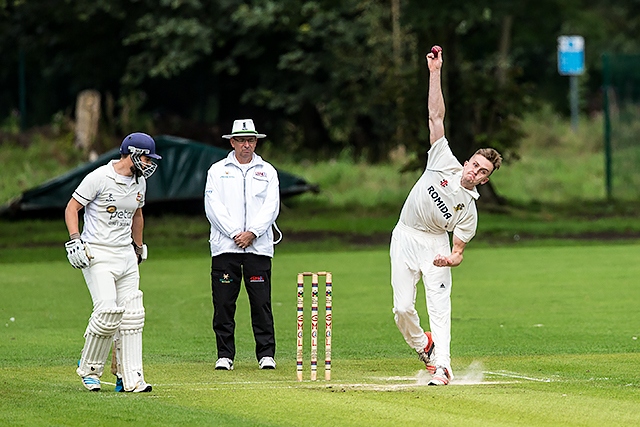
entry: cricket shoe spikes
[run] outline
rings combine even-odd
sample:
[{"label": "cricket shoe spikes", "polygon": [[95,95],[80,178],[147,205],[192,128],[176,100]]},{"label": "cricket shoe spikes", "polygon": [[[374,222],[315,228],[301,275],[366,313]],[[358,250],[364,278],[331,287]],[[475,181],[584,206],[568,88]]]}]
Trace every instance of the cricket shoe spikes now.
[{"label": "cricket shoe spikes", "polygon": [[435,366],[431,362],[431,358],[433,354],[435,346],[434,345],[431,333],[427,331],[425,334],[427,338],[427,344],[423,350],[418,350],[418,358],[424,363],[427,370],[432,374],[434,374],[436,370]]},{"label": "cricket shoe spikes", "polygon": [[433,386],[441,386],[448,385],[451,379],[451,376],[448,369],[444,367],[437,367],[432,379],[429,381],[428,385]]}]

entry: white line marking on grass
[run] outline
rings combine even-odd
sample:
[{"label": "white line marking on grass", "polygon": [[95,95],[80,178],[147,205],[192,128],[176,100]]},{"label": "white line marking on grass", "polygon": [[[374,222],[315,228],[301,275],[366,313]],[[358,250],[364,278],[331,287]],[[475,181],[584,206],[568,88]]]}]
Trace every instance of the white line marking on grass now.
[{"label": "white line marking on grass", "polygon": [[551,382],[552,380],[548,378],[538,378],[530,377],[522,375],[516,373],[512,373],[503,371],[496,372],[490,371],[484,371],[484,374],[491,375],[501,376],[505,377],[522,379],[531,381],[542,382]]},{"label": "white line marking on grass", "polygon": [[[171,392],[180,389],[192,392],[206,392],[228,390],[230,386],[247,386],[254,390],[281,390],[286,389],[293,390],[297,389],[318,390],[324,390],[334,392],[356,391],[391,392],[395,391],[400,392],[404,391],[431,388],[426,382],[418,382],[417,377],[390,377],[387,379],[378,377],[378,381],[395,381],[399,379],[406,382],[400,384],[378,383],[358,383],[314,381],[306,380],[302,382],[297,382],[288,381],[284,382],[272,381],[233,381],[209,383],[179,383],[153,384],[155,391],[163,390],[171,394],[165,396],[172,397]],[[472,381],[464,378],[456,378],[450,382],[450,386],[487,385],[500,385],[514,383],[519,381],[507,381],[501,380],[497,381],[477,380]]]},{"label": "white line marking on grass", "polygon": [[[486,381],[481,361],[473,361],[467,368],[459,370],[451,381],[449,385],[481,385],[502,384],[511,383],[515,381],[508,382],[495,380],[491,381]],[[389,381],[410,381],[415,383],[408,386],[423,386],[428,384],[432,377],[432,375],[426,370],[420,370],[415,376],[409,377],[403,377],[399,376],[382,378],[377,378],[378,380]]]},{"label": "white line marking on grass", "polygon": [[218,385],[258,385],[281,384],[285,384],[285,381],[244,381],[240,380],[238,381],[226,381],[204,382],[197,382],[177,383],[173,383],[157,384],[163,386],[173,386],[180,387],[195,386]]},{"label": "white line marking on grass", "polygon": [[416,381],[416,376],[393,376],[389,377],[368,377],[375,380],[388,381]]},{"label": "white line marking on grass", "polygon": [[[249,386],[253,388],[264,389],[325,389],[333,391],[359,390],[382,391],[400,391],[410,389],[426,387],[432,376],[427,370],[421,370],[412,376],[367,377],[373,381],[369,383],[352,383],[313,381],[307,380],[300,382],[270,380],[262,381],[238,380],[239,381],[178,383],[156,384],[162,388],[188,388],[192,391],[206,391],[226,389],[230,386]],[[537,378],[503,370],[497,371],[484,371],[481,362],[473,361],[467,368],[458,370],[449,384],[453,386],[478,385],[495,385],[516,383],[522,380],[541,382],[552,382],[550,378]],[[495,379],[487,380],[486,375],[513,379],[512,381]],[[397,384],[390,384],[390,382],[397,382]]]}]

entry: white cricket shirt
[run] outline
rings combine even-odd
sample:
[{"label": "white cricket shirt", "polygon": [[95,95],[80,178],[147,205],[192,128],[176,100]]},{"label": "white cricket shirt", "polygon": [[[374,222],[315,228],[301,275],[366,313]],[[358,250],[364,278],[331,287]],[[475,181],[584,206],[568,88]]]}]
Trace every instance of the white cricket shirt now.
[{"label": "white cricket shirt", "polygon": [[461,181],[463,168],[453,154],[444,136],[433,144],[428,153],[428,159],[426,168],[423,174],[415,184],[407,198],[400,214],[399,222],[407,226],[418,230],[436,234],[451,232],[461,240],[467,243],[475,236],[477,225],[477,211],[475,201],[480,197],[475,188],[471,191],[461,186]]},{"label": "white cricket shirt", "polygon": [[129,177],[117,174],[113,165],[119,160],[114,160],[106,165],[100,167],[88,174],[82,181],[73,194],[73,198],[85,207],[83,230],[81,236],[82,240],[86,242],[108,246],[121,246],[132,245],[132,222],[135,211],[145,205],[146,182],[144,177],[139,177],[137,184],[134,177]]}]

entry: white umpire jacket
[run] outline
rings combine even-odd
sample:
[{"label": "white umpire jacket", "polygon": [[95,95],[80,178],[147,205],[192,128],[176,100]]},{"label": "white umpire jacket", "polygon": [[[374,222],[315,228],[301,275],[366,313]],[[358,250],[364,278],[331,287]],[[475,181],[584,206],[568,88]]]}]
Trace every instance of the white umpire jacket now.
[{"label": "white umpire jacket", "polygon": [[[280,209],[279,181],[277,172],[273,166],[254,153],[253,158],[244,172],[232,150],[226,158],[214,163],[208,171],[205,189],[204,203],[206,215],[211,225],[210,241],[211,257],[226,253],[251,253],[273,257],[274,249],[274,237],[272,225],[274,225]],[[251,231],[256,237],[250,246],[245,249],[240,248],[233,240],[234,236],[243,231]]]}]

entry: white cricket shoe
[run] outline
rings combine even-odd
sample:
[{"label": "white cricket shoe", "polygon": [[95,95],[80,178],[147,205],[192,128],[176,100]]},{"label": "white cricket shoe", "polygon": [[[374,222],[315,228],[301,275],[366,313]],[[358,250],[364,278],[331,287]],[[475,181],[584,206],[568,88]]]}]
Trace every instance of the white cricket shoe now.
[{"label": "white cricket shoe", "polygon": [[436,368],[436,370],[432,378],[427,385],[437,386],[441,386],[448,385],[451,379],[451,376],[448,369],[440,366]]},{"label": "white cricket shoe", "polygon": [[275,369],[276,367],[276,363],[273,357],[264,357],[260,359],[259,364],[260,369]]},{"label": "white cricket shoe", "polygon": [[218,370],[233,370],[233,360],[226,358],[223,357],[218,359],[215,364],[215,369]]},{"label": "white cricket shoe", "polygon": [[90,374],[82,378],[82,381],[84,386],[90,391],[100,391],[101,387],[101,385],[100,380],[98,376],[94,374]]},{"label": "white cricket shoe", "polygon": [[135,387],[131,392],[135,393],[150,392],[152,391],[152,385],[148,384],[144,380],[140,380],[136,385]]}]

